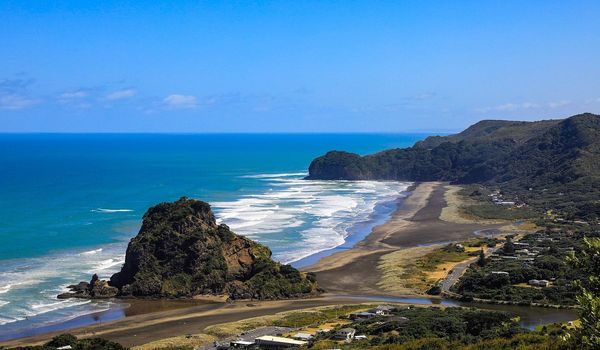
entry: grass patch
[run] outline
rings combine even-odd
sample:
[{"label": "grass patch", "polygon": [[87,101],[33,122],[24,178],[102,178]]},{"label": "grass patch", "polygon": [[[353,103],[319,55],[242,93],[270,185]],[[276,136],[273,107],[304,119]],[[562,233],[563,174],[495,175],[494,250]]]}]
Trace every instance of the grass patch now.
[{"label": "grass patch", "polygon": [[285,317],[285,314],[277,314],[273,315],[268,315],[246,319],[239,321],[215,325],[207,327],[205,331],[208,334],[217,338],[223,338],[242,333],[246,331],[265,326],[269,326],[277,323],[280,319]]},{"label": "grass patch", "polygon": [[486,219],[518,220],[522,220],[533,219],[539,217],[539,214],[535,211],[528,207],[520,207],[522,208],[500,205],[489,203],[483,203],[479,204],[476,204],[464,207],[464,211],[468,214],[481,218]]},{"label": "grass patch", "polygon": [[417,265],[417,260],[442,246],[434,245],[433,246],[408,248],[399,250],[381,257],[377,268],[381,271],[382,278],[378,285],[379,287],[388,292],[403,295],[424,293],[429,287],[428,279],[424,272]]},{"label": "grass patch", "polygon": [[481,246],[473,242],[463,251],[453,244],[445,245],[435,245],[424,247],[417,247],[404,249],[382,256],[378,267],[382,273],[382,280],[378,285],[384,290],[398,294],[405,294],[424,293],[428,290],[440,279],[445,277],[448,271],[452,269],[457,263],[467,260],[477,255],[481,248],[475,246]]},{"label": "grass patch", "polygon": [[449,262],[454,263],[461,262],[470,258],[472,253],[466,250],[462,251],[457,250],[455,244],[450,244],[439,249],[434,250],[417,260],[416,266],[421,269],[425,271],[433,271],[437,270],[439,266]]},{"label": "grass patch", "polygon": [[273,323],[276,326],[297,328],[315,325],[339,318],[340,316],[344,316],[352,312],[359,310],[366,310],[371,306],[361,305],[344,305],[346,306],[331,307],[315,310],[289,313]]}]

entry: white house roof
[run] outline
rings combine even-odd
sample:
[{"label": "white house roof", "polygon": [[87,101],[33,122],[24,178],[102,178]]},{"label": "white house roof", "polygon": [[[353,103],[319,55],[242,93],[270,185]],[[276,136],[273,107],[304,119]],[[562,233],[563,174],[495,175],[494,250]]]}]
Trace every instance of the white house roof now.
[{"label": "white house roof", "polygon": [[266,336],[256,337],[254,341],[276,342],[277,343],[301,346],[307,344],[307,342],[288,338],[273,336],[264,335]]}]

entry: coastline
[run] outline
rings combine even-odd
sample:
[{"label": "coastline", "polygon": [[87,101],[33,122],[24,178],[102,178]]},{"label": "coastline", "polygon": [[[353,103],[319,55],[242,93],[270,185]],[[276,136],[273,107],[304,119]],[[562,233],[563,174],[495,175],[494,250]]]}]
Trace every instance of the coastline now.
[{"label": "coastline", "polygon": [[[283,312],[301,310],[324,306],[368,304],[380,303],[419,306],[433,305],[455,307],[477,307],[483,309],[513,312],[520,317],[522,326],[531,329],[541,325],[557,322],[565,322],[576,318],[575,310],[555,309],[507,305],[465,303],[420,297],[400,297],[345,295],[327,295],[317,298],[289,300],[265,301],[256,302],[238,301],[231,303],[214,303],[170,310],[129,316],[124,319],[77,328],[67,332],[81,338],[100,337],[117,342],[127,347],[137,346],[164,339],[203,332],[210,326],[235,322],[257,317],[263,317]],[[55,331],[47,333],[0,342],[0,346],[11,347],[40,345],[65,331]]]},{"label": "coastline", "polygon": [[367,221],[357,223],[353,226],[349,228],[350,232],[343,243],[335,247],[316,252],[310,255],[290,263],[293,266],[300,269],[306,269],[317,264],[324,259],[332,255],[351,250],[370,236],[371,236],[376,228],[386,224],[396,215],[398,211],[406,205],[405,201],[414,194],[411,193],[419,186],[415,183],[411,183],[408,187],[399,193],[394,199],[377,203]]},{"label": "coastline", "polygon": [[[66,331],[118,321],[134,316],[181,308],[188,308],[199,304],[220,302],[216,300],[157,300],[135,299],[122,300],[116,299],[110,303],[110,308],[97,311],[93,311],[55,322],[24,327],[15,324],[12,328],[10,324],[0,332],[0,342],[27,337],[37,336],[47,333],[59,331]],[[396,197],[390,200],[383,201],[377,204],[368,220],[356,224],[349,229],[349,234],[344,243],[339,246],[312,254],[291,264],[297,267],[307,266],[337,252],[349,250],[370,235],[374,228],[388,221],[403,205],[403,201],[411,195],[411,191],[415,188],[416,184],[409,184],[404,190],[400,191]]]},{"label": "coastline", "polygon": [[425,254],[428,247],[476,237],[476,231],[498,229],[503,225],[499,223],[492,224],[475,222],[463,223],[442,220],[442,210],[447,207],[446,196],[448,185],[441,182],[423,182],[415,185],[412,192],[397,209],[388,221],[374,228],[367,237],[350,249],[329,256],[310,266],[303,268],[304,271],[316,272],[319,284],[329,293],[392,296],[406,296],[425,295],[414,290],[390,290],[382,287],[385,277],[381,267],[385,256],[390,254],[401,255],[403,251],[414,255]]},{"label": "coastline", "polygon": [[[442,211],[447,205],[445,199],[447,185],[439,182],[415,183],[396,200],[397,207],[384,223],[376,226],[357,243],[321,258],[316,263],[300,268],[306,272],[315,272],[320,284],[327,292],[318,298],[271,301],[237,301],[233,303],[204,303],[163,310],[153,310],[151,305],[161,301],[151,301],[145,306],[134,300],[131,305],[138,303],[136,312],[124,313],[121,318],[100,323],[83,325],[68,331],[79,337],[102,336],[122,343],[127,346],[138,345],[163,338],[190,333],[197,333],[209,325],[310,307],[350,303],[357,303],[358,299],[384,302],[400,302],[409,304],[430,303],[434,300],[459,306],[468,304],[441,300],[437,297],[425,296],[414,293],[399,294],[387,291],[378,286],[383,273],[377,268],[382,256],[405,249],[457,240],[476,236],[476,232],[483,229],[498,228],[499,224],[461,223],[440,220]],[[39,344],[64,331],[64,329],[7,341],[0,344],[6,346],[15,346]],[[547,318],[557,320],[569,317],[567,311]],[[540,312],[530,307],[514,308],[523,312]]]},{"label": "coastline", "polygon": [[408,225],[406,220],[413,216],[416,212],[425,206],[426,202],[432,191],[434,183],[415,183],[408,188],[408,196],[405,197],[385,223],[374,227],[368,235],[349,249],[329,255],[324,257],[314,264],[304,267],[303,270],[313,272],[317,272],[339,268],[363,256],[382,251],[387,251],[394,248],[382,242],[395,230]]}]

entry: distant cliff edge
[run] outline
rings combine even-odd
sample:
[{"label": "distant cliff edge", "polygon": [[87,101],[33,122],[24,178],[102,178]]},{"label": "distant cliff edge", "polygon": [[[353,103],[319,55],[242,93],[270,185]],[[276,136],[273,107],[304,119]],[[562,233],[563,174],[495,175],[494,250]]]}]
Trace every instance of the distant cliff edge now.
[{"label": "distant cliff edge", "polygon": [[433,181],[447,181],[460,184],[482,184],[500,187],[504,190],[518,194],[525,200],[541,194],[550,201],[549,205],[567,206],[583,208],[586,214],[600,215],[600,132],[600,116],[589,113],[585,113],[561,120],[551,120],[527,122],[484,120],[455,135],[429,137],[408,148],[387,150],[374,154],[365,156],[339,151],[332,151],[311,161],[307,179],[315,179]]},{"label": "distant cliff edge", "polygon": [[62,294],[58,298],[155,297],[159,298],[192,297],[202,295],[226,295],[233,299],[278,299],[300,297],[320,293],[313,275],[302,273],[289,265],[283,265],[272,260],[270,251],[267,247],[234,233],[225,224],[218,225],[208,203],[182,197],[177,202],[157,204],[145,213],[140,231],[128,244],[124,266],[107,281],[99,280],[95,274],[91,281],[70,286],[70,292]]}]

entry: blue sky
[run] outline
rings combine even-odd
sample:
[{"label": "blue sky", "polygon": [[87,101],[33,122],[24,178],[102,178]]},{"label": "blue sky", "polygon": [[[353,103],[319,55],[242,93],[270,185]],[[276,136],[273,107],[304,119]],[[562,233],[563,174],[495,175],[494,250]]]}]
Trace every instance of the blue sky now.
[{"label": "blue sky", "polygon": [[600,113],[600,1],[226,1],[5,1],[0,1],[0,132],[368,132],[455,131],[483,118],[528,120],[564,117],[585,111]]}]

